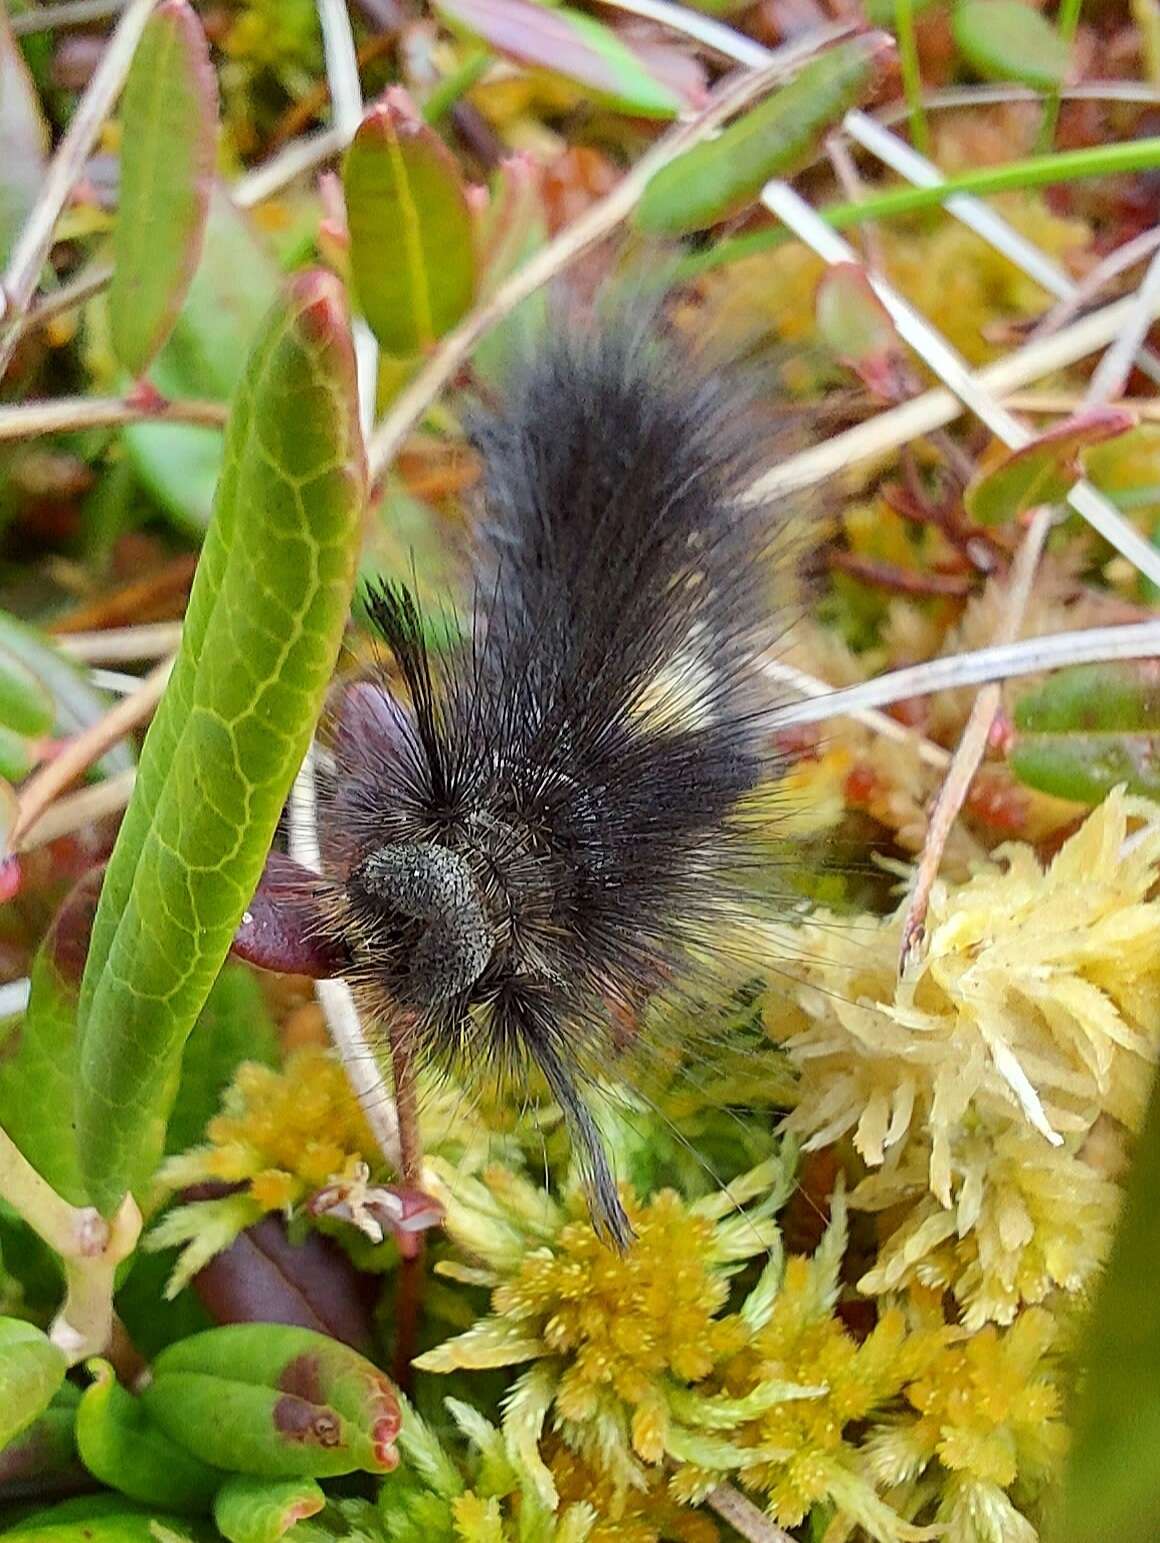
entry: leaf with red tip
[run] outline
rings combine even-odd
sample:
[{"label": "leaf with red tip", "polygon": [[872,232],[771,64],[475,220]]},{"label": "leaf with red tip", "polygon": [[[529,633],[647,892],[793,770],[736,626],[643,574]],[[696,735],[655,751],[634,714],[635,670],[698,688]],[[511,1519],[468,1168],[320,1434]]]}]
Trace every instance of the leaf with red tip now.
[{"label": "leaf with red tip", "polygon": [[348,152],[343,173],[347,207],[350,269],[359,304],[385,352],[409,357],[429,348],[462,317],[474,302],[477,279],[474,224],[458,165],[437,134],[423,122],[406,93],[396,87],[364,119]]},{"label": "leaf with red tip", "polygon": [[242,1232],[231,1246],[216,1255],[193,1277],[193,1287],[204,1308],[218,1324],[261,1322],[293,1325],[324,1333],[364,1353],[373,1342],[372,1307],[378,1283],[360,1272],[337,1244],[314,1231],[307,1232],[300,1243],[291,1243],[280,1217],[269,1216]]},{"label": "leaf with red tip", "polygon": [[885,401],[900,401],[911,395],[914,374],[908,367],[903,345],[891,318],[874,291],[866,271],[857,263],[839,263],[829,268],[817,286],[816,311],[819,334],[842,364],[853,370],[872,392]]},{"label": "leaf with red tip", "polygon": [[1033,507],[1061,502],[1084,473],[1078,457],[1084,448],[1125,433],[1135,425],[1136,417],[1126,409],[1110,407],[1091,407],[1052,427],[1023,448],[1006,456],[999,464],[975,477],[964,494],[966,511],[981,524],[998,524],[1013,520]]},{"label": "leaf with red tip", "polygon": [[275,1543],[300,1521],[319,1513],[325,1505],[325,1494],[312,1479],[267,1480],[235,1475],[226,1480],[215,1498],[213,1510],[215,1524],[227,1543]]},{"label": "leaf with red tip", "polygon": [[436,0],[436,8],[449,24],[479,38],[499,52],[525,66],[551,70],[591,90],[605,104],[637,116],[666,119],[676,116],[686,104],[678,93],[651,73],[640,59],[613,31],[589,16],[563,6],[539,4],[532,0]]},{"label": "leaf with red tip", "polygon": [[120,199],[114,242],[114,268],[109,300],[111,335],[117,358],[132,375],[141,375],[170,334],[200,258],[214,170],[217,118],[217,82],[202,26],[187,0],[163,0],[146,25],[134,57],[123,97]]},{"label": "leaf with red tip", "polygon": [[153,1380],[141,1395],[151,1416],[174,1439],[205,1462],[262,1478],[325,1477],[359,1471],[388,1472],[398,1464],[395,1444],[402,1416],[392,1385],[382,1371],[344,1344],[305,1329],[271,1324],[242,1324],[218,1328],[180,1341],[162,1351],[153,1364]]},{"label": "leaf with red tip", "polygon": [[323,915],[317,897],[321,881],[316,874],[284,855],[274,851],[268,856],[261,880],[237,928],[230,951],[237,957],[266,970],[324,979],[343,974],[350,966],[350,957],[340,943],[327,936],[323,930]]}]

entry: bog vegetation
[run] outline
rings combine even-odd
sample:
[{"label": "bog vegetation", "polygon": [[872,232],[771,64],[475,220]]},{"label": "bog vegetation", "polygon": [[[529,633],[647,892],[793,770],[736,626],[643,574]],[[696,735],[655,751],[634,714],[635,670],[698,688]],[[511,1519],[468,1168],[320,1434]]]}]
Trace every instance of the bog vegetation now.
[{"label": "bog vegetation", "polygon": [[[754,0],[612,0],[582,9],[530,0],[61,0],[0,6],[0,813],[0,1529],[22,1542],[727,1542],[1023,1543],[1153,1539],[1160,1528],[1160,1315],[1156,1310],[1160,1112],[1148,1099],[1160,1038],[1160,395],[1160,13],[1154,0]],[[781,723],[770,748],[793,753],[767,794],[793,852],[794,903],[735,918],[745,969],[657,1036],[666,1051],[639,1093],[614,1070],[599,1114],[638,1241],[619,1255],[594,1233],[558,1109],[535,1081],[515,1094],[431,1080],[367,1042],[341,984],[258,970],[230,953],[274,842],[311,863],[313,770],[327,761],[326,703],[372,655],[357,580],[387,577],[416,587],[436,651],[457,638],[478,466],[463,433],[468,404],[493,398],[556,285],[587,301],[611,275],[663,272],[673,329],[753,357],[793,443],[767,485],[803,502],[813,599],[768,662],[786,700],[887,681]]]}]

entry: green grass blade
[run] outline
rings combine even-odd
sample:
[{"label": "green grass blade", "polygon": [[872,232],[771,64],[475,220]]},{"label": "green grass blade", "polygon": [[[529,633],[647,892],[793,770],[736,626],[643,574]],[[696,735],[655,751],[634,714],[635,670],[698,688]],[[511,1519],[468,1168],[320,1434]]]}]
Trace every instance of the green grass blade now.
[{"label": "green grass blade", "polygon": [[182,1047],[226,955],[240,914],[253,893],[288,790],[310,737],[348,614],[365,482],[352,349],[342,290],[329,274],[300,274],[260,335],[237,395],[227,433],[225,466],[173,676],[143,750],[138,783],[105,879],[82,989],[77,1115],[81,1162],[93,1202],[111,1211],[149,1162],[148,1133],[170,1090]]}]

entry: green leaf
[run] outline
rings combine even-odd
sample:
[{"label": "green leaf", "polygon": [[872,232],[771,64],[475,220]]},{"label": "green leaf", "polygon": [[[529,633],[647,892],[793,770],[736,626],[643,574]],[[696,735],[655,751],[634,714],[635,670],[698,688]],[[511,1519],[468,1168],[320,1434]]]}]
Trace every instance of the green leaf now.
[{"label": "green leaf", "polygon": [[21,1543],[163,1543],[164,1538],[189,1536],[188,1525],[182,1520],[135,1507],[118,1495],[99,1494],[77,1497],[39,1511],[6,1528],[5,1535],[19,1538]]},{"label": "green leaf", "polygon": [[214,1519],[219,1531],[230,1543],[276,1543],[296,1523],[321,1511],[325,1503],[324,1491],[311,1479],[268,1480],[242,1476],[231,1476],[221,1488],[214,1503]]},{"label": "green leaf", "polygon": [[727,128],[716,139],[700,143],[659,170],[649,182],[635,215],[637,226],[648,233],[678,235],[703,228],[734,215],[750,204],[770,177],[790,175],[811,156],[820,136],[863,96],[872,81],[879,45],[866,39],[854,39],[830,49],[805,65],[796,78]]},{"label": "green leaf", "polygon": [[101,871],[97,868],[83,878],[64,901],[38,950],[32,965],[30,995],[16,1052],[0,1063],[0,1124],[41,1175],[72,1205],[88,1204],[88,1196],[81,1172],[72,1108],[75,1076],[75,1026],[78,997],[88,939],[101,881]]},{"label": "green leaf", "polygon": [[185,0],[162,0],[143,30],[126,83],[121,112],[122,141],[119,203],[114,238],[114,268],[109,300],[112,343],[119,361],[135,376],[141,375],[171,332],[200,256],[214,171],[217,113],[216,78],[200,21]]},{"label": "green leaf", "polygon": [[48,131],[42,113],[38,94],[20,49],[12,33],[6,7],[0,10],[0,266],[7,263],[12,246],[28,215],[41,188],[45,174]]},{"label": "green leaf", "polygon": [[32,1324],[11,1318],[0,1318],[0,1450],[43,1414],[63,1381],[68,1365],[67,1356]]},{"label": "green leaf", "polygon": [[873,289],[866,271],[860,264],[837,263],[826,270],[818,285],[816,307],[819,335],[841,363],[853,370],[876,395],[887,401],[902,400],[911,393],[905,353],[894,323]]},{"label": "green leaf", "polygon": [[475,298],[477,274],[474,229],[463,183],[456,162],[437,134],[418,116],[405,92],[395,89],[363,119],[345,160],[344,181],[350,241],[350,268],[359,303],[382,348],[394,356],[412,356],[426,349],[463,317]]},{"label": "green leaf", "polygon": [[1077,454],[1086,447],[1128,432],[1136,423],[1134,415],[1126,409],[1107,407],[1091,407],[1056,425],[972,480],[964,494],[965,509],[975,520],[987,524],[1006,523],[1036,506],[1061,502],[1083,473]]},{"label": "green leaf", "polygon": [[[44,698],[52,699],[53,711],[48,727],[57,738],[73,735],[101,718],[108,710],[108,700],[91,687],[77,666],[58,651],[44,635],[0,608],[0,668],[21,674],[28,682],[35,682],[36,705],[30,697],[27,710],[36,715],[39,702]],[[135,760],[133,752],[126,741],[110,749],[96,765],[102,775],[109,776],[132,767]],[[45,732],[38,727],[33,733]]]},{"label": "green leaf", "polygon": [[166,1151],[181,1152],[203,1140],[207,1122],[219,1112],[221,1095],[244,1060],[274,1065],[277,1059],[277,1037],[261,988],[252,972],[243,965],[227,963],[216,981],[184,1050],[177,1098],[168,1124]]},{"label": "green leaf", "polygon": [[436,9],[449,24],[479,38],[500,53],[528,67],[548,69],[586,87],[604,104],[638,116],[665,119],[675,117],[686,104],[666,85],[648,72],[634,53],[610,29],[586,15],[563,6],[539,4],[531,0],[436,0]]},{"label": "green leaf", "polygon": [[315,270],[298,275],[263,330],[233,404],[215,513],[191,594],[176,666],[145,743],[137,783],[106,875],[81,992],[76,1112],[82,1165],[94,1203],[111,1211],[147,1168],[149,1126],[163,1110],[182,1047],[225,959],[240,916],[256,887],[284,801],[312,733],[348,616],[365,485],[353,352],[342,290],[333,276]]},{"label": "green leaf", "polygon": [[1160,796],[1160,666],[1151,660],[1137,664],[1099,664],[1058,671],[1042,687],[1022,697],[1015,710],[1016,737],[1008,759],[1017,776],[1028,785],[1063,798],[1096,805],[1114,787],[1125,782],[1131,791],[1153,797]]},{"label": "green leaf", "polygon": [[0,643],[0,724],[20,735],[29,736],[40,736],[50,733],[55,717],[55,707],[52,697],[45,684],[22,659]]},{"label": "green leaf", "polygon": [[141,1396],[150,1414],[167,1433],[207,1463],[262,1478],[322,1477],[358,1471],[385,1472],[397,1466],[395,1443],[400,1421],[399,1406],[389,1380],[371,1363],[342,1343],[313,1331],[281,1325],[247,1323],[214,1329],[171,1345],[155,1359],[152,1381]]},{"label": "green leaf", "polygon": [[82,1395],[76,1421],[76,1438],[80,1455],[88,1470],[102,1483],[141,1503],[164,1505],[172,1510],[197,1514],[207,1512],[225,1475],[201,1462],[166,1436],[150,1419],[141,1401],[120,1386],[109,1363],[98,1358],[85,1364],[94,1379]]},{"label": "green leaf", "polygon": [[952,25],[955,42],[967,61],[979,75],[989,80],[1018,81],[1038,90],[1057,89],[1066,81],[1070,60],[1070,51],[1066,42],[1040,12],[1016,0],[963,0],[954,10]]},{"label": "green leaf", "polygon": [[[201,259],[170,338],[153,363],[149,378],[164,396],[226,401],[239,383],[248,352],[278,290],[278,268],[249,221],[221,188],[213,189]],[[222,464],[223,436],[217,429],[175,424],[137,424],[124,429],[123,442],[140,480],[182,529],[200,537],[206,529]]]},{"label": "green leaf", "polygon": [[1156,1225],[1156,1196],[1160,1189],[1160,1084],[1154,1080],[1148,1111],[1136,1148],[1117,1236],[1079,1350],[1078,1392],[1073,1403],[1071,1424],[1074,1435],[1053,1528],[1045,1535],[1054,1543],[1092,1543],[1106,1539],[1121,1543],[1151,1543],[1160,1533],[1160,1469],[1155,1458],[1160,1445],[1160,1316],[1156,1311],[1156,1282],[1160,1275],[1160,1230]]}]

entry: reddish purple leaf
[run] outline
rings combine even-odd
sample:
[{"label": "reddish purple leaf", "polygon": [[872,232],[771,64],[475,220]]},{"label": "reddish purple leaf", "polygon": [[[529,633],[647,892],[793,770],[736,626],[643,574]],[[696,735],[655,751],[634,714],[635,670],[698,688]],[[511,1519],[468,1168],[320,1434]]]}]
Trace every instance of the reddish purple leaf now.
[{"label": "reddish purple leaf", "polygon": [[214,1257],[193,1279],[193,1288],[204,1306],[217,1323],[270,1322],[314,1329],[366,1353],[373,1341],[372,1310],[379,1286],[375,1278],[358,1271],[339,1245],[315,1232],[307,1232],[301,1243],[291,1243],[281,1219],[270,1215],[242,1233],[230,1247]]}]

